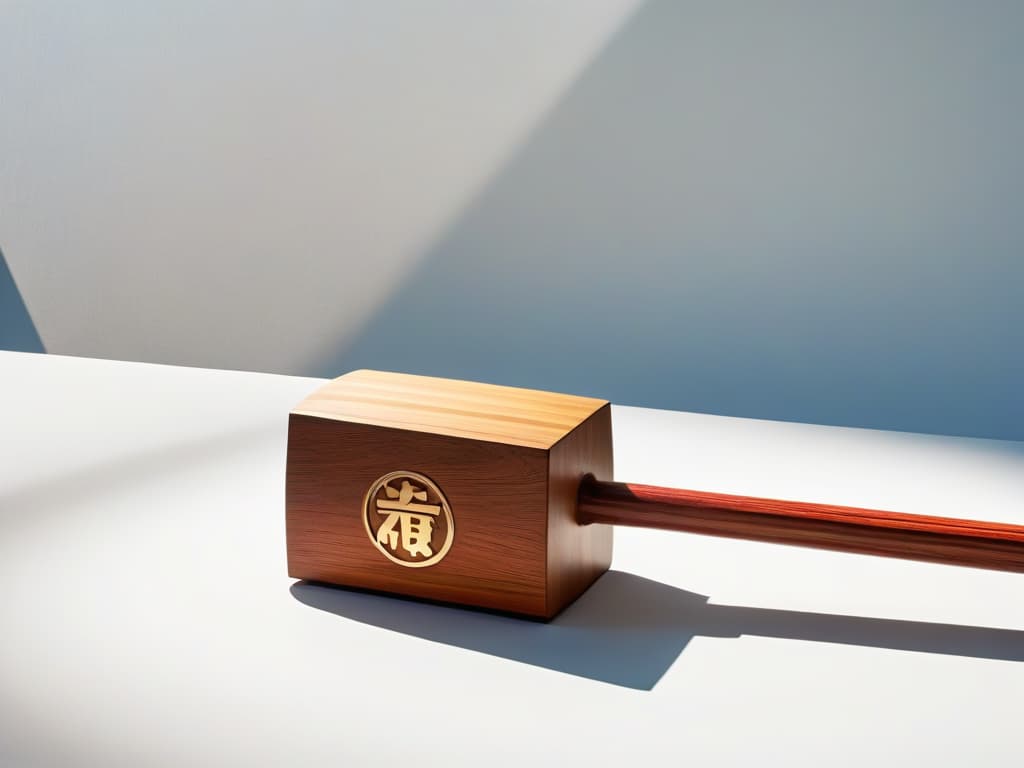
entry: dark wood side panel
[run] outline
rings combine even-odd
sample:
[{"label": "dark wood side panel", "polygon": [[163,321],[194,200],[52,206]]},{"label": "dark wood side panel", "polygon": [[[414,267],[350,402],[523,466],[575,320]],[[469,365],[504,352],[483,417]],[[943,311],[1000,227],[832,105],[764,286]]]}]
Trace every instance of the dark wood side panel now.
[{"label": "dark wood side panel", "polygon": [[610,405],[605,404],[550,450],[548,501],[548,544],[547,617],[551,618],[573,601],[611,566],[613,526],[597,524],[583,526],[577,522],[577,499],[580,482],[585,475],[591,474],[598,478],[610,480],[613,474],[613,458]]},{"label": "dark wood side panel", "polygon": [[[541,617],[547,615],[545,559],[548,451],[537,449],[292,414],[290,419],[286,492],[286,521],[289,576]],[[451,504],[456,536],[446,557],[434,566],[410,569],[389,561],[372,545],[362,521],[362,498],[376,478],[398,469],[424,473],[440,487]]]}]

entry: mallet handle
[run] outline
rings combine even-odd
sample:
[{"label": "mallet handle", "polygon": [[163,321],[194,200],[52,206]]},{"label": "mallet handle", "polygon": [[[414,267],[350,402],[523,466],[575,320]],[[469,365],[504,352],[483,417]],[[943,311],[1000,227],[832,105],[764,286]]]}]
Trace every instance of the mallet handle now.
[{"label": "mallet handle", "polygon": [[1024,572],[1024,526],[862,509],[858,508],[740,496],[596,480],[588,476],[581,485],[578,502],[578,520],[581,524],[602,523],[654,528],[891,557],[1009,571]]}]

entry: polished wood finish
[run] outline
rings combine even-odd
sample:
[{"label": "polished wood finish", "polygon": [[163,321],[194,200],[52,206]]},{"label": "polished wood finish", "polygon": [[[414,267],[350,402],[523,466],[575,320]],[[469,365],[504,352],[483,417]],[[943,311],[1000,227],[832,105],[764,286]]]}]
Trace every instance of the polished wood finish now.
[{"label": "polished wood finish", "polygon": [[577,499],[581,479],[589,475],[610,479],[614,476],[611,433],[611,408],[607,404],[553,447],[549,454],[547,562],[547,615],[552,616],[575,599],[609,568],[612,560],[612,526],[598,524],[581,527],[577,521]]},{"label": "polished wood finish", "polygon": [[608,401],[598,399],[504,386],[370,370],[357,370],[333,380],[314,392],[295,408],[291,413],[335,420],[526,447],[549,449]]},{"label": "polished wood finish", "polygon": [[580,486],[578,521],[583,524],[613,524],[657,528],[727,537],[982,568],[1024,572],[1024,526],[870,510],[849,507],[776,500],[603,481],[590,478]]},{"label": "polished wood finish", "polygon": [[[606,526],[578,526],[574,519],[579,482],[589,472],[610,480],[612,459],[610,410],[606,401],[415,376],[359,371],[331,382],[300,404],[290,415],[286,488],[286,525],[289,573],[292,577],[487,608],[545,619],[553,617],[611,565],[611,528]],[[418,472],[436,483],[450,503],[456,535],[446,556],[433,566],[406,568],[381,555],[363,524],[363,497],[378,478],[397,470]]]},{"label": "polished wood finish", "polygon": [[[506,387],[374,371],[357,371],[329,382],[300,403],[290,415],[286,488],[286,526],[289,575],[298,578],[479,607],[544,619],[552,618],[588,588],[611,565],[613,524],[640,526],[968,566],[1024,571],[1024,527],[644,486],[613,483],[611,415],[607,401]],[[398,548],[392,509],[413,507],[413,487],[401,491],[386,483],[404,478],[436,489],[420,493],[418,512],[403,512],[402,526],[413,526],[411,517],[446,499],[454,523],[434,526],[425,552]],[[449,547],[445,533],[455,530]]]}]

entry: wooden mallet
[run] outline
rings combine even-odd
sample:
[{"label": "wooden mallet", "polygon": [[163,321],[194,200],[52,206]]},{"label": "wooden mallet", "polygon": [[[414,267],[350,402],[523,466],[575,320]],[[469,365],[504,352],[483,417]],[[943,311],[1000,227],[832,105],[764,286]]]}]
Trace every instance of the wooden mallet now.
[{"label": "wooden mallet", "polygon": [[290,413],[286,489],[288,575],[296,578],[479,607],[544,619],[552,618],[587,589],[611,564],[613,523],[993,569],[1024,572],[1024,526],[1020,526],[699,492],[613,482],[610,403],[597,399],[453,380],[362,370],[332,380],[305,399]]}]

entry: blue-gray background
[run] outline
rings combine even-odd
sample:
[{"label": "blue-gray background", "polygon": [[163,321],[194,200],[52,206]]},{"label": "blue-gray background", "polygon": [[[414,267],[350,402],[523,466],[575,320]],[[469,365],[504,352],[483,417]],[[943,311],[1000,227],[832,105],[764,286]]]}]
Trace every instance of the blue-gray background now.
[{"label": "blue-gray background", "polygon": [[599,395],[621,403],[763,418],[1024,440],[1024,2],[611,2],[589,4],[471,4],[452,1],[424,11],[402,3],[232,7],[219,1],[184,11],[44,13],[27,4],[9,12],[16,38],[0,57],[10,120],[0,133],[8,173],[0,177],[0,238],[14,281],[0,269],[5,344],[68,353],[329,376],[362,366]]}]

